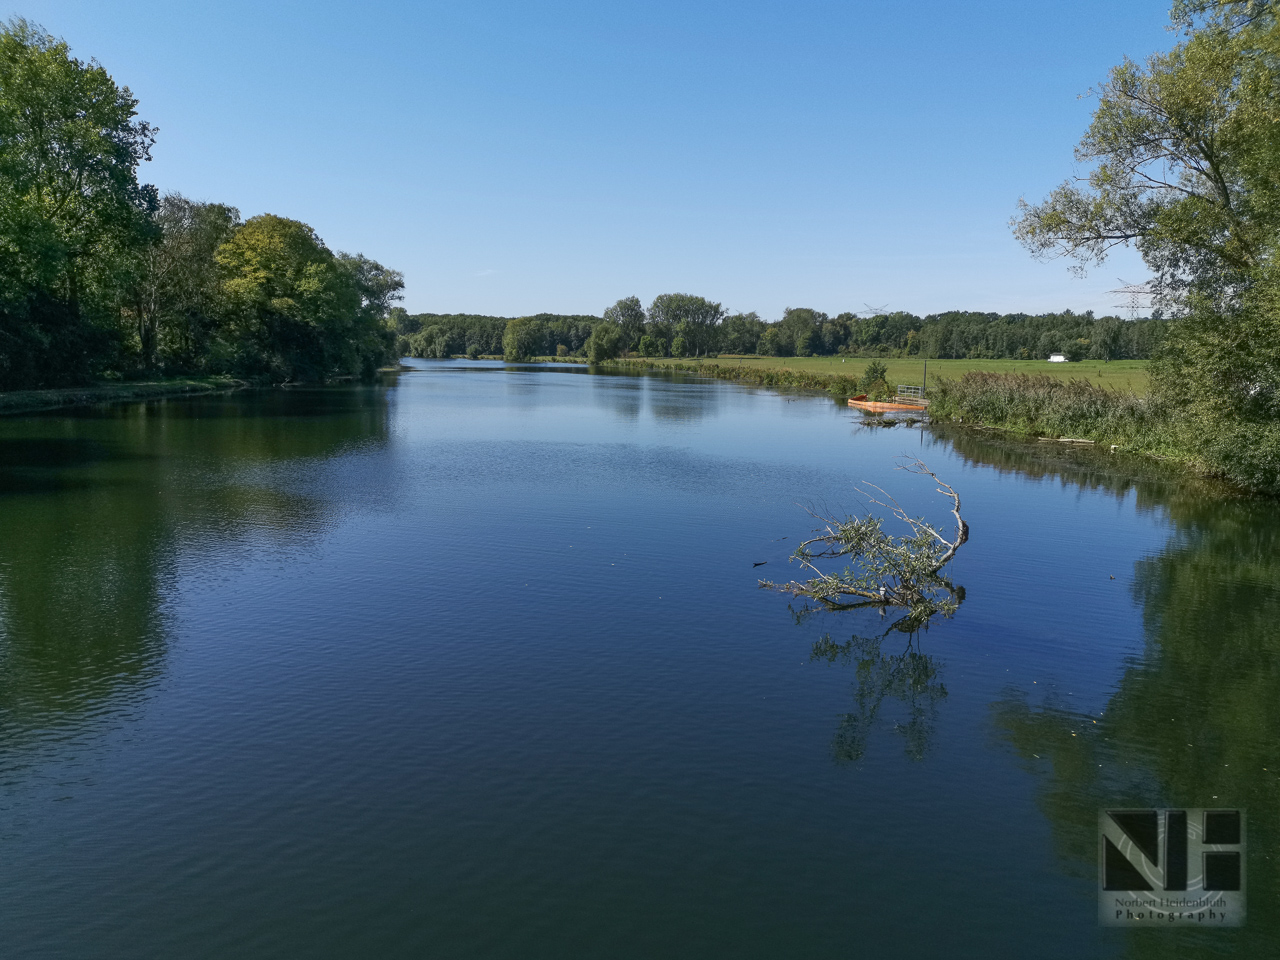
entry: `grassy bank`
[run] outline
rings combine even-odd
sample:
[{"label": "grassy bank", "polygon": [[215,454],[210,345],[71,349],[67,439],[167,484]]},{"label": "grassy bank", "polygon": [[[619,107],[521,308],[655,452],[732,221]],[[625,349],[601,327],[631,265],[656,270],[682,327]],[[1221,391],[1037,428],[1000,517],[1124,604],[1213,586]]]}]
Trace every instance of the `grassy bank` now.
[{"label": "grassy bank", "polygon": [[[998,360],[947,360],[931,359],[927,361],[930,385],[938,378],[957,378],[969,372],[983,372],[1007,374],[1041,375],[1065,382],[1074,379],[1082,379],[1103,386],[1143,393],[1148,389],[1147,361],[1137,360],[1103,362],[1050,363],[1046,361]],[[705,361],[668,358],[644,359],[646,365],[658,367],[703,363],[752,370],[785,370],[804,375],[823,375],[857,378],[872,358],[827,356],[819,357],[779,357],[735,356],[722,354],[716,359]],[[878,360],[888,367],[887,382],[892,386],[899,384],[923,385],[924,361],[916,358]]]},{"label": "grassy bank", "polygon": [[749,365],[730,360],[684,360],[668,358],[664,359],[621,359],[610,361],[607,366],[638,370],[664,370],[689,372],[704,376],[779,389],[800,389],[826,392],[840,401],[860,393],[858,383],[863,367],[855,364],[846,374],[818,371],[808,371],[777,366]]},{"label": "grassy bank", "polygon": [[226,378],[195,378],[148,382],[103,383],[83,387],[47,390],[14,391],[0,394],[0,415],[34,412],[58,408],[116,402],[140,401],[170,396],[190,395],[233,390],[247,385],[242,381]]},{"label": "grassy bank", "polygon": [[956,422],[975,427],[990,427],[1038,438],[1076,438],[1094,441],[1097,445],[1183,464],[1199,475],[1220,479],[1246,492],[1280,496],[1280,423],[1268,418],[1252,419],[1234,413],[1224,416],[1222,407],[1228,398],[1204,398],[1184,404],[1175,404],[1131,391],[1110,389],[1080,380],[1062,382],[1046,377],[1012,376],[974,372],[954,380],[943,380],[931,389],[930,417],[937,422]]},{"label": "grassy bank", "polygon": [[1130,446],[1148,445],[1165,428],[1165,418],[1150,397],[1131,390],[1108,388],[1083,379],[1061,380],[1042,375],[1004,374],[975,371],[955,379],[940,379],[930,390],[932,419],[990,426],[1022,434],[1054,438],[1069,437]]}]

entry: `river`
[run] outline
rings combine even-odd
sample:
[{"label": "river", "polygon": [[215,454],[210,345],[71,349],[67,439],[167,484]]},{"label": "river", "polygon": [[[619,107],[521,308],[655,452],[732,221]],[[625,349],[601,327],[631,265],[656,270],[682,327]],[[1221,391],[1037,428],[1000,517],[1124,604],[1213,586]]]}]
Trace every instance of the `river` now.
[{"label": "river", "polygon": [[[1280,956],[1280,503],[1239,498],[1148,465],[916,426],[874,427],[823,397],[791,396],[688,376],[603,375],[583,368],[418,361],[379,385],[242,392],[0,419],[0,954],[7,958],[338,957],[1149,957]],[[859,511],[858,480],[876,484],[942,526],[950,515],[927,479],[894,469],[902,456],[918,457],[959,492],[972,533],[950,571],[966,596],[956,615],[909,637],[876,612],[816,613],[756,584],[800,575],[787,555],[815,525],[807,510]],[[1107,807],[1244,809],[1248,917],[1239,928],[1099,926],[1098,816]]]}]

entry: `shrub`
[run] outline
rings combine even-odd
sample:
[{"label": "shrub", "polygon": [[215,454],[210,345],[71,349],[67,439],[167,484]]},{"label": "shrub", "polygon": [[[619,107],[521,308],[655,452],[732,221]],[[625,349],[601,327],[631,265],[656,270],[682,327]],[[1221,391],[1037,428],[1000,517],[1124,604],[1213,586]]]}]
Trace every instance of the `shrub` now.
[{"label": "shrub", "polygon": [[874,385],[878,382],[887,382],[887,376],[888,370],[886,365],[879,361],[873,360],[867,365],[861,378],[860,385],[863,391],[870,394]]}]

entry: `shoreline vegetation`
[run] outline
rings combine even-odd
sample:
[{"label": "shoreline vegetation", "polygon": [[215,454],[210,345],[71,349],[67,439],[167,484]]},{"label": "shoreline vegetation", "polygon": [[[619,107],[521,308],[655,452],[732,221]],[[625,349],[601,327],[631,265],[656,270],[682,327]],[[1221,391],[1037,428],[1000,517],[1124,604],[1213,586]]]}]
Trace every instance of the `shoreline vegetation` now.
[{"label": "shoreline vegetation", "polygon": [[[264,387],[259,383],[230,377],[216,376],[127,382],[109,381],[74,387],[0,392],[0,417],[59,409],[119,403],[142,402],[159,399],[208,395]],[[413,369],[398,363],[378,369],[377,373],[397,373]],[[273,388],[286,389],[307,383],[265,385]],[[356,377],[336,378],[349,381]]]},{"label": "shoreline vegetation", "polygon": [[[1067,255],[1093,266],[1117,243],[1136,243],[1152,273],[1150,318],[1095,317],[1092,313],[1001,314],[954,310],[922,317],[901,311],[826,312],[791,306],[774,322],[689,293],[659,293],[646,308],[636,296],[623,297],[597,316],[544,314],[516,317],[408,312],[400,306],[403,275],[361,255],[335,252],[305,223],[265,213],[243,220],[232,206],[165,195],[137,179],[158,132],[137,116],[138,101],[96,62],[74,59],[65,43],[17,16],[0,28],[0,188],[0,391],[66,390],[62,401],[9,399],[8,404],[62,405],[190,392],[177,384],[232,377],[262,386],[368,378],[398,357],[548,359],[692,373],[767,387],[882,400],[916,379],[911,366],[935,363],[928,385],[931,418],[1038,438],[1083,440],[1179,462],[1253,492],[1280,495],[1280,261],[1273,256],[1280,227],[1279,150],[1270,119],[1280,76],[1280,24],[1271,5],[1243,17],[1235,4],[1184,1],[1173,23],[1186,37],[1172,52],[1116,67],[1098,93],[1098,108],[1076,155],[1097,163],[1088,180],[1067,182],[1039,205],[1021,204],[1013,232],[1035,256]],[[77,157],[76,164],[49,165],[47,156]]]},{"label": "shoreline vegetation", "polygon": [[[138,100],[96,61],[73,58],[67,43],[17,16],[0,23],[0,342],[0,391],[91,390],[105,396],[148,392],[137,385],[228,378],[259,384],[310,382],[373,377],[378,368],[397,359],[395,334],[386,319],[404,284],[401,274],[359,254],[331,250],[308,224],[266,212],[245,219],[228,204],[193,201],[139,181],[139,168],[150,159],[158,130],[137,116]],[[181,392],[180,386],[155,386],[152,391]]]},{"label": "shoreline vegetation", "polygon": [[78,387],[0,392],[0,416],[34,413],[56,409],[113,403],[146,401],[171,397],[203,395],[230,392],[251,386],[250,382],[224,377],[210,377],[134,382],[106,382]]},{"label": "shoreline vegetation", "polygon": [[[1225,482],[1244,492],[1274,496],[1280,494],[1266,448],[1222,446],[1216,448],[1160,396],[1127,388],[1107,387],[1081,377],[971,370],[954,377],[930,378],[928,417],[931,423],[950,424],[974,433],[998,431],[1021,441],[1083,443],[1111,453],[1124,453],[1178,464],[1197,476]],[[841,403],[868,388],[866,371],[862,377],[780,368],[714,362],[656,362],[646,359],[617,359],[607,365],[624,369],[685,372],[757,386],[825,392]]]}]

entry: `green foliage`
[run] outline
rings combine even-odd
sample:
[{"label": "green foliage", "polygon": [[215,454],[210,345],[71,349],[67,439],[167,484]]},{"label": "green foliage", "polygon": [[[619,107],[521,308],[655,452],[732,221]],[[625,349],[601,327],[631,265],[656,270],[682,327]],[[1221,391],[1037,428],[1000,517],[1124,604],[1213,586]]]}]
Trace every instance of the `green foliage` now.
[{"label": "green foliage", "polygon": [[823,350],[819,333],[820,327],[829,320],[826,314],[807,308],[787,308],[782,319],[777,326],[777,336],[786,352],[782,355],[804,357]]},{"label": "green foliage", "polygon": [[1280,134],[1274,122],[1274,92],[1280,80],[1275,64],[1280,38],[1272,18],[1267,17],[1235,33],[1212,23],[1189,31],[1186,40],[1167,53],[1152,54],[1143,65],[1126,59],[1097,90],[1098,106],[1091,125],[1076,150],[1077,161],[1095,164],[1085,189],[1068,180],[1037,207],[1021,203],[1021,218],[1013,224],[1020,240],[1037,256],[1065,253],[1085,265],[1102,261],[1113,245],[1134,242],[1155,274],[1164,295],[1175,300],[1193,290],[1225,304],[1264,260],[1280,228],[1280,186],[1273,175],[1280,158]]},{"label": "green foliage", "polygon": [[[860,392],[856,378],[830,374],[773,367],[758,367],[700,361],[677,363],[663,363],[661,369],[695,372],[703,376],[782,389],[797,389],[823,391],[842,401]],[[642,369],[650,365],[644,360],[623,360],[617,363]]]},{"label": "green foliage", "polygon": [[661,357],[666,355],[666,342],[659,338],[646,334],[639,339],[638,351],[641,356],[648,357]]},{"label": "green foliage", "polygon": [[676,337],[684,338],[689,354],[703,356],[716,349],[719,330],[718,326],[725,315],[721,305],[693,295],[677,293],[660,295],[655,298],[648,311],[647,333],[673,343]]},{"label": "green foliage", "polygon": [[1250,488],[1280,493],[1280,290],[1276,268],[1270,267],[1246,295],[1240,308],[1224,314],[1202,300],[1195,303],[1189,315],[1172,326],[1165,348],[1153,363],[1153,389],[1168,411],[1182,446],[1196,452],[1202,467]]},{"label": "green foliage", "polygon": [[221,358],[230,371],[274,381],[322,380],[337,376],[368,373],[389,358],[391,345],[383,321],[386,304],[397,288],[398,275],[362,258],[336,258],[306,224],[269,214],[250,219],[214,255],[221,274],[227,312],[221,339]]},{"label": "green foliage", "polygon": [[[585,353],[588,341],[594,328],[601,323],[600,318],[580,315],[540,314],[506,321],[502,352],[507,360],[528,360],[535,357],[558,355],[560,346],[564,346],[567,355],[580,356]],[[620,339],[616,350],[623,349]]]},{"label": "green foliage", "polygon": [[[1177,309],[1150,373],[1162,421],[1140,445],[1166,444],[1181,458],[1251,489],[1280,493],[1280,347],[1280,278],[1273,264],[1280,231],[1280,131],[1276,109],[1280,78],[1280,28],[1274,3],[1179,0],[1172,14],[1187,38],[1168,53],[1151,55],[1143,66],[1125,60],[1099,90],[1099,104],[1090,127],[1077,150],[1077,160],[1096,162],[1087,190],[1067,182],[1037,207],[1025,205],[1014,230],[1037,256],[1064,252],[1085,264],[1100,262],[1113,245],[1133,241],[1156,276],[1162,298]],[[1069,357],[1116,355],[1116,331],[1108,325],[1098,336],[1064,344]],[[1091,425],[1099,435],[1121,425],[1109,414]],[[972,396],[960,405],[972,408]]]},{"label": "green foliage", "polygon": [[67,45],[20,18],[11,19],[0,32],[0,389],[70,384],[89,380],[120,352],[118,301],[133,269],[133,257],[155,237],[150,217],[156,206],[156,190],[137,181],[137,166],[148,158],[155,130],[135,117],[136,102],[127,88],[118,87],[102,67],[72,58]]},{"label": "green foliage", "polygon": [[500,355],[504,353],[504,339],[508,318],[471,315],[406,314],[396,315],[392,310],[397,329],[409,331],[405,338],[405,352],[411,356],[423,358],[447,358],[461,354],[471,355],[473,346],[478,355]]},{"label": "green foliage", "polygon": [[136,117],[137,101],[96,63],[73,59],[66,44],[16,17],[0,29],[0,390],[80,384],[95,378],[153,374],[230,374],[257,379],[319,379],[372,372],[393,355],[397,333],[385,320],[404,283],[400,274],[359,255],[333,255],[305,224],[266,215],[241,225],[235,208],[168,195],[160,202],[154,188],[137,182],[137,167],[148,158],[156,130]]},{"label": "green foliage", "polygon": [[528,318],[516,318],[507,322],[503,340],[503,349],[504,359],[511,362],[520,362],[529,360],[538,354],[543,342],[543,332],[538,323]]},{"label": "green foliage", "polygon": [[957,379],[940,378],[930,383],[930,416],[938,420],[954,419],[1011,429],[1034,435],[1088,439],[1131,445],[1146,443],[1161,433],[1165,420],[1157,402],[1129,391],[1111,390],[1082,379],[1066,381],[1048,376],[970,372]]},{"label": "green foliage", "polygon": [[586,343],[586,349],[587,357],[590,363],[599,363],[616,358],[622,348],[623,330],[618,324],[605,320],[595,325]]},{"label": "green foliage", "polygon": [[221,204],[193,202],[174,192],[163,197],[156,218],[161,238],[142,252],[141,266],[127,302],[132,306],[142,370],[149,370],[157,365],[168,373],[199,372],[208,356],[211,343],[219,327],[223,302],[220,276],[215,259],[216,250],[241,226],[238,210]]},{"label": "green foliage", "polygon": [[763,356],[791,356],[793,343],[787,340],[781,333],[776,326],[769,326],[761,334],[758,340],[758,353]]},{"label": "green foliage", "polygon": [[640,300],[633,296],[621,299],[604,311],[603,319],[614,324],[619,328],[621,340],[621,350],[634,350],[645,332],[646,314]]},{"label": "green foliage", "polygon": [[758,344],[766,326],[755,312],[744,314],[736,314],[726,317],[721,324],[719,343],[719,351],[723,353],[740,354],[755,354],[758,350]]},{"label": "green foliage", "polygon": [[887,366],[881,362],[872,360],[866,367],[859,384],[864,391],[870,393],[875,385],[886,381],[888,372]]},{"label": "green foliage", "polygon": [[685,337],[678,334],[671,342],[671,355],[674,357],[684,357],[688,355],[689,351],[689,347]]}]

